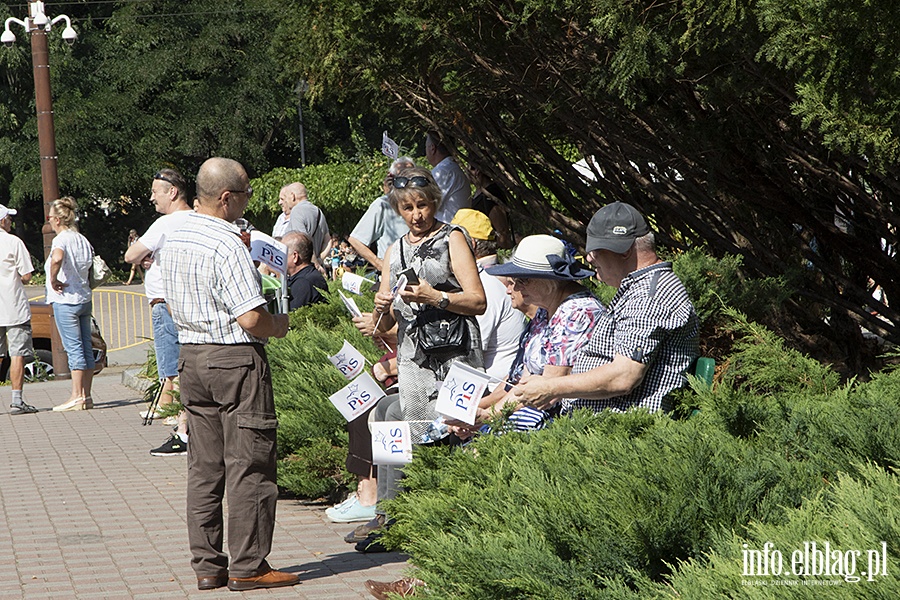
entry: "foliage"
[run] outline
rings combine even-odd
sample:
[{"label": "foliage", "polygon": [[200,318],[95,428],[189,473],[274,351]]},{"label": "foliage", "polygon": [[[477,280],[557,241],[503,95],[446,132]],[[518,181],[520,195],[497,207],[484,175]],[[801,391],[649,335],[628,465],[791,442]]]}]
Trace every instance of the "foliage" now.
[{"label": "foliage", "polygon": [[[411,2],[327,0],[313,3],[293,1],[290,16],[279,23],[275,46],[285,68],[302,71],[319,103],[339,102],[380,111],[402,110],[408,119],[435,129],[458,146],[461,157],[482,163],[491,177],[510,192],[510,206],[518,218],[583,239],[586,225],[596,208],[614,199],[633,203],[653,218],[662,241],[681,248],[705,244],[714,254],[742,256],[741,270],[757,277],[782,277],[810,265],[786,309],[802,324],[829,312],[832,327],[825,331],[841,353],[858,358],[863,348],[855,321],[898,342],[900,314],[891,306],[875,306],[887,323],[869,313],[869,277],[883,287],[888,297],[900,297],[896,258],[881,240],[897,246],[897,180],[899,83],[894,54],[900,20],[892,0],[718,1],[671,2],[602,0],[489,2],[482,0]],[[594,177],[584,179],[571,166],[574,158],[584,157]]]},{"label": "foliage", "polygon": [[[405,492],[387,506],[398,524],[389,531],[388,542],[409,553],[418,577],[428,582],[425,598],[592,598],[745,597],[741,583],[742,543],[758,549],[768,540],[781,549],[802,549],[805,540],[830,541],[832,547],[874,549],[885,539],[892,553],[900,540],[895,499],[898,481],[894,473],[900,459],[900,414],[895,401],[900,393],[900,371],[882,373],[869,382],[838,386],[836,375],[809,358],[783,349],[777,337],[731,312],[739,343],[716,387],[695,386],[694,399],[701,410],[692,418],[677,420],[641,412],[592,414],[580,412],[536,433],[481,437],[464,450],[421,449],[406,470]],[[897,578],[880,578],[876,581],[841,587],[841,597],[894,597]],[[818,587],[797,585],[792,591],[799,597],[814,597]],[[752,590],[760,597],[781,597],[770,580],[768,589]]]},{"label": "foliage", "polygon": [[[125,0],[64,4],[46,3],[50,17],[64,10],[72,19],[80,37],[70,48],[60,40],[58,24],[49,35],[51,70],[60,191],[77,199],[82,209],[82,230],[104,257],[120,256],[130,227],[143,232],[156,216],[148,198],[152,174],[161,167],[176,167],[190,179],[204,159],[216,155],[233,157],[246,166],[251,176],[279,167],[297,167],[301,162],[298,102],[301,106],[306,158],[310,162],[351,160],[358,151],[351,138],[354,129],[370,134],[379,127],[367,116],[350,118],[337,104],[313,108],[295,93],[296,79],[288,77],[272,54],[272,14],[283,13],[284,7],[270,0]],[[33,80],[27,36],[17,29],[18,44],[0,52],[0,67],[5,73],[0,85],[0,196],[6,204],[23,209],[17,220],[23,238],[34,254],[41,254],[39,232],[43,219]],[[0,17],[25,17],[27,6],[0,3]]]},{"label": "foliage", "polygon": [[[348,383],[328,360],[328,356],[336,354],[346,340],[372,361],[382,356],[369,339],[363,337],[349,319],[338,294],[340,282],[331,282],[331,291],[327,293],[328,303],[304,307],[290,313],[291,329],[285,338],[270,341],[267,352],[272,370],[276,409],[279,420],[277,439],[279,455],[279,485],[290,492],[304,497],[336,496],[352,483],[343,468],[347,444],[346,422],[329,400],[329,396]],[[371,310],[372,297],[356,297],[361,310]]]},{"label": "foliage", "polygon": [[275,219],[281,210],[278,204],[280,188],[297,180],[306,186],[310,201],[323,210],[332,233],[348,235],[371,203],[382,194],[381,183],[390,165],[390,160],[380,152],[368,156],[357,162],[328,163],[308,166],[302,169],[276,168],[250,181],[255,193],[248,207],[248,217],[261,229],[270,231]]}]

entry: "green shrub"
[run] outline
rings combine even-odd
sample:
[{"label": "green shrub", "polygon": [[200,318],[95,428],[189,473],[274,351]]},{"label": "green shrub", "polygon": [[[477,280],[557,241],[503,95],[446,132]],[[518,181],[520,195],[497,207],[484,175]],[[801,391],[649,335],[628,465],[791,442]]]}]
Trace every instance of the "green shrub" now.
[{"label": "green shrub", "polygon": [[299,169],[277,168],[250,181],[255,193],[248,206],[247,218],[259,229],[269,233],[279,212],[278,197],[281,187],[298,180],[306,186],[311,201],[324,211],[331,233],[349,234],[371,202],[382,194],[382,181],[390,165],[390,159],[378,152],[357,162],[339,162],[308,166]]},{"label": "green shrub", "polygon": [[[272,370],[276,409],[279,420],[277,438],[279,454],[278,484],[290,493],[305,497],[336,496],[353,484],[344,471],[347,444],[346,421],[329,400],[329,396],[347,384],[346,380],[328,360],[328,356],[336,354],[346,340],[363,353],[371,362],[382,356],[369,339],[363,337],[349,319],[349,314],[338,296],[340,282],[331,282],[326,304],[311,305],[291,312],[291,329],[285,338],[271,340],[267,348],[269,360]],[[373,299],[369,296],[353,296],[362,310],[371,310]]]},{"label": "green shrub", "polygon": [[[784,548],[802,547],[803,540],[830,540],[835,547],[871,549],[886,540],[892,553],[897,549],[896,476],[880,469],[895,468],[900,457],[900,371],[879,374],[870,382],[839,386],[833,372],[805,356],[786,350],[772,334],[729,310],[737,346],[715,387],[696,385],[694,401],[701,410],[691,418],[677,420],[641,413],[592,415],[584,413],[558,420],[541,432],[480,437],[464,451],[422,449],[406,470],[408,491],[387,506],[399,523],[388,534],[388,543],[408,551],[432,598],[560,598],[747,597],[740,578],[741,544],[750,539],[757,548],[769,539]],[[884,581],[843,590],[847,597],[896,597]],[[809,587],[793,593],[814,595],[822,589]],[[779,589],[753,593],[777,596]]]}]

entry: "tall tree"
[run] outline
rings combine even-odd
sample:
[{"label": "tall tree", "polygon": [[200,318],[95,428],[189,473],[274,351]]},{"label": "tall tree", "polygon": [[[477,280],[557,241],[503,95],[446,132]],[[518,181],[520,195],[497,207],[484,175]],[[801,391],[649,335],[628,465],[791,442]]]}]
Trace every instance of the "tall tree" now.
[{"label": "tall tree", "polygon": [[[755,274],[796,276],[799,292],[791,306],[795,319],[810,329],[830,318],[822,332],[841,346],[855,369],[860,340],[858,322],[900,342],[900,311],[871,299],[871,286],[878,283],[890,298],[900,298],[896,255],[898,208],[893,198],[898,190],[898,73],[891,44],[897,38],[900,16],[891,0],[803,0],[787,3],[770,0],[691,0],[680,2],[601,0],[467,0],[391,1],[321,0],[315,3],[296,2],[277,43],[283,59],[304,71],[317,98],[402,107],[409,116],[457,141],[462,155],[477,160],[512,193],[513,209],[539,223],[554,223],[580,238],[593,211],[611,200],[632,202],[651,216],[667,241],[680,246],[706,244],[718,253],[738,253]],[[585,157],[594,177],[582,177],[571,164]],[[299,22],[313,35],[293,35]]]},{"label": "tall tree", "polygon": [[[120,2],[45,3],[50,16],[64,12],[72,17],[80,38],[70,48],[62,43],[55,28],[51,35],[51,70],[61,193],[75,196],[85,209],[83,227],[104,255],[120,254],[129,227],[144,229],[154,213],[147,199],[151,175],[161,166],[174,166],[191,176],[203,160],[215,154],[238,158],[253,175],[277,166],[299,166],[296,84],[281,77],[281,70],[271,53],[271,16],[278,6],[270,0],[124,0]],[[37,202],[41,191],[29,47],[25,34],[12,50],[0,49],[0,67],[7,75],[0,85],[0,194],[23,208],[32,237],[42,221]],[[328,129],[318,112],[307,111],[307,127]],[[318,135],[311,155],[325,155]],[[19,5],[8,5],[16,11],[28,10]]]}]

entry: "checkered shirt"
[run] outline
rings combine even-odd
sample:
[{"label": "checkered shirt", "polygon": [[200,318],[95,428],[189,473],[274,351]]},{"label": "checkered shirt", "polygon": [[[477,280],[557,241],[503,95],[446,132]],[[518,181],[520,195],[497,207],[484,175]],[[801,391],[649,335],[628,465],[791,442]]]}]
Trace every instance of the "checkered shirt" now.
[{"label": "checkered shirt", "polygon": [[241,240],[239,229],[232,224],[214,217],[192,213],[181,228],[170,234],[159,254],[159,260],[165,287],[165,299],[178,330],[179,342],[183,344],[233,344],[256,343],[265,341],[250,335],[236,322],[236,317],[266,303],[261,292],[260,273],[255,269],[248,250]]},{"label": "checkered shirt", "polygon": [[652,412],[672,409],[667,396],[671,391],[687,385],[686,371],[698,355],[699,320],[685,288],[673,271],[671,263],[663,262],[635,271],[624,278],[605,315],[601,316],[594,334],[573,367],[572,373],[583,373],[613,361],[616,354],[646,364],[644,380],[628,394],[606,399],[564,399],[561,404],[563,414],[582,407],[598,411],[604,409],[619,411],[642,407]]}]

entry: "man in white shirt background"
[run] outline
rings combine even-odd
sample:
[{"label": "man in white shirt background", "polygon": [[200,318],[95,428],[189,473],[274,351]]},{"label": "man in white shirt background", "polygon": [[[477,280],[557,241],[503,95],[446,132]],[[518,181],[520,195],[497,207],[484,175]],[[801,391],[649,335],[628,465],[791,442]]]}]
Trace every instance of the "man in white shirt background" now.
[{"label": "man in white shirt background", "polygon": [[458,210],[471,207],[471,188],[469,180],[450,153],[436,132],[430,132],[426,135],[425,150],[426,159],[432,166],[432,174],[442,193],[442,201],[435,218],[439,221],[446,223],[450,223]]},{"label": "man in white shirt background", "polygon": [[23,399],[24,369],[26,357],[33,356],[33,351],[30,308],[24,285],[29,282],[34,269],[28,252],[23,242],[10,232],[12,222],[11,218],[18,212],[0,204],[0,357],[7,354],[10,358],[10,376],[12,392],[10,414],[26,414],[38,412],[36,408],[25,403]]},{"label": "man in white shirt background", "polygon": [[[177,364],[180,349],[175,325],[164,299],[164,282],[156,259],[166,240],[166,236],[180,228],[193,210],[187,202],[187,182],[179,172],[173,169],[162,169],[154,175],[151,188],[151,200],[161,215],[138,240],[127,249],[124,261],[133,264],[140,264],[145,270],[144,282],[146,295],[151,308],[153,332],[158,374],[161,381],[162,389],[159,404],[166,405],[173,401],[172,393],[178,375]],[[188,442],[186,414],[179,415],[177,433],[169,438],[163,445],[150,451],[153,456],[186,455]]]}]

